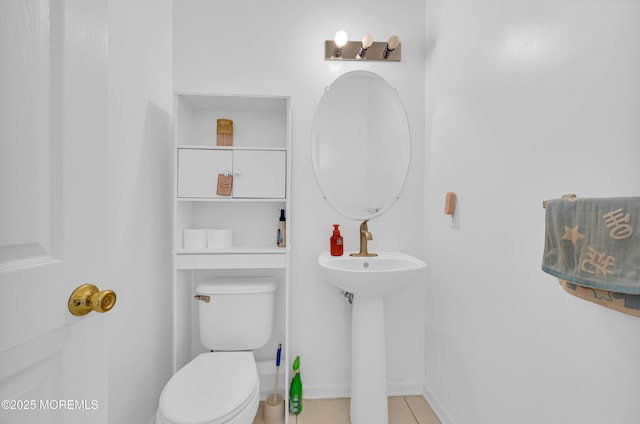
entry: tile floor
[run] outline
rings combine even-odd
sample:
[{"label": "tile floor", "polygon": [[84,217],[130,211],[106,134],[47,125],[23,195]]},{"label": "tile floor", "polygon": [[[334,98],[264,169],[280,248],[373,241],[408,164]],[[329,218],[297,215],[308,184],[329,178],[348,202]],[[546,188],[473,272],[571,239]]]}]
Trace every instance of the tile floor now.
[{"label": "tile floor", "polygon": [[[339,398],[335,399],[305,399],[302,413],[298,416],[290,416],[289,424],[350,424],[349,413],[350,400],[347,398]],[[408,396],[404,397],[388,397],[389,419],[389,424],[441,424],[437,417],[428,404],[422,396]],[[256,418],[252,424],[263,424],[262,415],[263,402],[261,402]]]}]

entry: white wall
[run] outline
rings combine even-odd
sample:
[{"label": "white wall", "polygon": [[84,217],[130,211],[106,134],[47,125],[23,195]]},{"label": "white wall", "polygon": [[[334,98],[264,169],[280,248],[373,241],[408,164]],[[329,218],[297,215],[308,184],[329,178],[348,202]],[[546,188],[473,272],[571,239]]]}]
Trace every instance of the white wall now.
[{"label": "white wall", "polygon": [[[487,2],[428,0],[426,4],[428,51],[426,65],[428,163],[426,211],[429,276],[426,293],[426,394],[446,423],[464,424],[539,423],[637,423],[640,416],[640,320],[575,298],[563,291],[555,279],[540,270],[543,246],[544,212],[541,201],[568,193],[587,196],[639,195],[640,183],[638,164],[640,153],[640,2],[623,0],[592,2],[570,0],[554,1],[491,1]],[[441,209],[448,190],[459,194],[460,217],[459,228],[451,229]]]},{"label": "white wall", "polygon": [[[341,218],[323,199],[314,178],[310,156],[310,131],[315,108],[326,86],[343,73],[357,68],[377,72],[397,88],[407,110],[413,139],[411,168],[402,197],[388,213],[370,222],[369,227],[374,235],[370,250],[402,250],[423,257],[424,119],[424,3],[419,0],[409,0],[388,12],[388,2],[380,0],[306,2],[285,0],[275,2],[219,0],[181,0],[174,3],[174,90],[179,91],[200,91],[216,93],[291,95],[292,111],[292,211],[288,211],[288,225],[292,235],[291,321],[291,355],[301,355],[301,369],[307,397],[347,395],[350,378],[350,308],[338,291],[322,280],[318,272],[317,255],[328,248],[333,223],[342,224],[346,251],[358,251],[358,223]],[[418,393],[422,392],[424,355],[423,286],[417,285],[387,299],[389,380],[394,391]],[[397,32],[402,42],[403,63],[331,63],[324,60],[324,41],[331,38],[338,29],[346,29],[354,41],[369,31],[380,41]]]},{"label": "white wall", "polygon": [[171,191],[172,181],[171,148],[171,0],[109,0],[109,86],[108,185],[109,283],[104,286],[115,289],[118,295],[117,305],[105,318],[110,344],[108,351],[109,423],[148,423],[155,413],[160,391],[171,375],[171,327],[172,323],[171,282]]}]

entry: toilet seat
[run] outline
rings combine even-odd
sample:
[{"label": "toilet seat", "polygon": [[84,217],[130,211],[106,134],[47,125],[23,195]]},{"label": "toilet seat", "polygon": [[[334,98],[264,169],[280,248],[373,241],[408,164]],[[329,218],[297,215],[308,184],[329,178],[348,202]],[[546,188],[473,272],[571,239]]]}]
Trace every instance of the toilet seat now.
[{"label": "toilet seat", "polygon": [[159,422],[163,422],[179,424],[185,423],[194,424],[219,424],[227,422],[247,408],[258,395],[259,382],[254,358],[252,352],[213,352],[200,354],[176,373],[167,383],[160,396],[158,414]]}]

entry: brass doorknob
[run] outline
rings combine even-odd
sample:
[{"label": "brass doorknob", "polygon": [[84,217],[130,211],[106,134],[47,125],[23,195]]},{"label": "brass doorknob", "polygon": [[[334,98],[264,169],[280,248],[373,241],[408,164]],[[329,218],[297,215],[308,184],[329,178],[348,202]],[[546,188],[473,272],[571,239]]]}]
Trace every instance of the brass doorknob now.
[{"label": "brass doorknob", "polygon": [[95,285],[91,284],[83,284],[74,290],[68,300],[68,309],[73,315],[80,316],[86,315],[93,310],[94,311],[101,313],[107,312],[112,309],[116,302],[117,298],[116,293],[112,290],[99,291]]}]

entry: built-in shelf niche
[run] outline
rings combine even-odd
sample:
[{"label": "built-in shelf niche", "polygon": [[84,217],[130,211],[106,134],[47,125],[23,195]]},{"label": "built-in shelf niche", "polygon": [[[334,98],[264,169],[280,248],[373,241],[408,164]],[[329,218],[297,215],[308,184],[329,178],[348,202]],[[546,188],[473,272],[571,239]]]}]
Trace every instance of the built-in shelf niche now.
[{"label": "built-in shelf niche", "polygon": [[[281,208],[286,210],[287,202],[283,200],[273,201],[231,201],[227,200],[212,202],[177,202],[176,209],[178,220],[175,227],[174,240],[174,252],[178,254],[197,253],[262,253],[284,253],[285,249],[276,247],[277,232],[280,213]],[[183,241],[183,231],[188,228],[232,228],[233,247],[227,249],[185,249]]]},{"label": "built-in shelf niche", "polygon": [[289,137],[289,98],[264,96],[235,96],[215,95],[183,94],[177,96],[176,109],[179,119],[175,131],[177,141],[179,146],[200,146],[204,147],[216,145],[216,132],[217,118],[228,118],[233,120],[233,148],[287,148],[287,141]]}]

